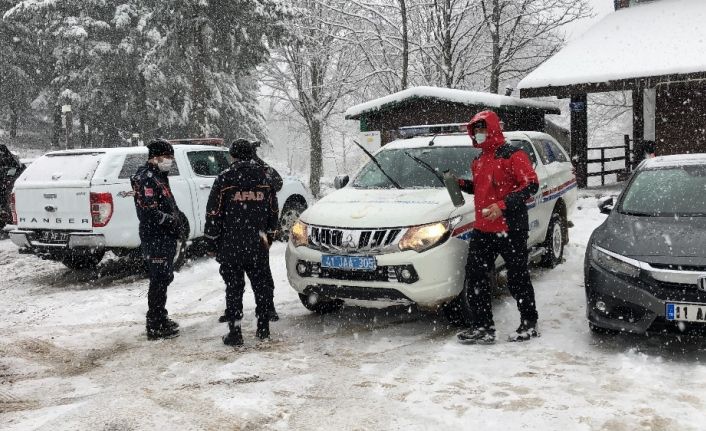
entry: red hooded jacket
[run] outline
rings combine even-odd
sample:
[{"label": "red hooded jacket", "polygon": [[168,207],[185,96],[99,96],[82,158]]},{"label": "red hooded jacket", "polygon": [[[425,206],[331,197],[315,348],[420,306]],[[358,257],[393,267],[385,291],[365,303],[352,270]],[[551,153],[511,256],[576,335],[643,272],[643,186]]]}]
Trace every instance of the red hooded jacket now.
[{"label": "red hooded jacket", "polygon": [[[484,232],[495,233],[513,231],[528,231],[528,216],[526,203],[539,189],[538,177],[527,154],[523,151],[506,143],[500,125],[500,118],[493,111],[484,111],[475,115],[468,124],[468,132],[475,146],[482,149],[482,153],[471,163],[472,181],[459,180],[459,184],[464,191],[474,194],[475,212],[474,229]],[[487,136],[485,142],[478,144],[473,133],[473,124],[484,120],[487,130]],[[481,211],[494,203],[498,204],[503,213],[502,216],[492,221],[485,219]]]}]

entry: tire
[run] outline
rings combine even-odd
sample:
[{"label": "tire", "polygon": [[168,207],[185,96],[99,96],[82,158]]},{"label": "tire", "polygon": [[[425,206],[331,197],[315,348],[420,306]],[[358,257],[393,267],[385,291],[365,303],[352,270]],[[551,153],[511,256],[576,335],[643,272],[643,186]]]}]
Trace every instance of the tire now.
[{"label": "tire", "polygon": [[85,253],[74,253],[65,255],[60,261],[68,268],[72,270],[91,270],[95,269],[103,258],[105,253],[105,250]]},{"label": "tire", "polygon": [[[443,306],[443,311],[446,318],[453,326],[464,327],[471,327],[473,320],[473,311],[468,300],[468,283],[464,282],[464,288],[457,297]],[[488,273],[489,285],[491,295],[495,296],[500,289],[497,279],[498,275],[497,271],[493,270]]]},{"label": "tire", "polygon": [[553,268],[562,262],[564,250],[564,234],[566,222],[560,214],[556,212],[554,212],[551,217],[545,241],[542,245],[546,251],[542,256],[540,261],[540,265],[547,268]]},{"label": "tire", "polygon": [[318,299],[315,303],[311,303],[309,299],[310,297],[309,295],[299,294],[300,301],[308,310],[321,315],[333,313],[339,311],[343,305],[343,301],[338,299],[330,299],[319,296],[318,295]]},{"label": "tire", "polygon": [[288,241],[291,229],[294,224],[299,218],[301,214],[307,209],[306,205],[296,200],[288,200],[284,206],[280,216],[279,227],[279,234],[277,239],[285,242]]}]

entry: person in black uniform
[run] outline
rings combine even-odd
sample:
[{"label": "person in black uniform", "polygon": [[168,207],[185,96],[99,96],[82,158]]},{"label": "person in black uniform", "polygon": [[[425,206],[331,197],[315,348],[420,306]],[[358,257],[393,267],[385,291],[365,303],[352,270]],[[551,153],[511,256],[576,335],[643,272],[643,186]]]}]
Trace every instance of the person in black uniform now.
[{"label": "person in black uniform", "polygon": [[273,294],[274,284],[269,265],[269,248],[274,238],[278,223],[278,205],[276,193],[267,174],[267,169],[255,160],[255,146],[247,140],[238,140],[233,143],[230,152],[235,162],[217,177],[213,185],[207,206],[205,232],[208,254],[215,257],[220,264],[220,272],[226,285],[226,320],[229,326],[229,333],[223,337],[224,344],[234,346],[243,345],[241,322],[243,316],[242,303],[245,286],[244,274],[248,275],[256,301],[257,337],[261,339],[269,338],[270,313],[273,308]]},{"label": "person in black uniform", "polygon": [[179,335],[178,324],[169,318],[166,307],[167,289],[173,278],[173,261],[181,228],[181,214],[169,186],[168,173],[174,161],[174,150],[170,143],[162,139],[156,139],[148,145],[148,161],[131,178],[135,204],[138,218],[142,252],[149,273],[148,311],[146,317],[146,329],[148,339],[172,338]]},{"label": "person in black uniform", "polygon": [[[279,192],[283,186],[283,179],[277,171],[258,156],[255,149],[260,146],[260,142],[253,142],[243,139],[238,139],[231,145],[248,145],[252,147],[253,153],[252,161],[254,161],[265,169],[266,176],[271,186],[275,193]],[[269,312],[269,321],[279,321],[279,316],[272,301],[272,307]],[[224,311],[224,314],[219,317],[219,322],[222,323],[229,322]]]}]

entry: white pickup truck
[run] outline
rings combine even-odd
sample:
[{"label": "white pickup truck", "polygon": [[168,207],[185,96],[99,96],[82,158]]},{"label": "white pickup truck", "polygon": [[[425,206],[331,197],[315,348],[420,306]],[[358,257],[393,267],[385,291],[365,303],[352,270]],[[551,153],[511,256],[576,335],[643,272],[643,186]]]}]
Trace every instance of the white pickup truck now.
[{"label": "white pickup truck", "polygon": [[[441,179],[436,176],[448,169],[465,178],[470,178],[470,163],[481,151],[472,146],[464,125],[418,126],[420,136],[393,141],[375,153],[376,164],[370,160],[348,184],[348,176],[336,178],[336,190],[305,211],[294,226],[286,253],[288,280],[306,308],[318,313],[336,311],[347,299],[413,303],[428,308],[443,306],[451,321],[465,320],[470,313],[464,280],[468,243],[475,217],[473,195],[465,195],[465,205],[455,207]],[[568,241],[569,219],[577,197],[576,183],[569,157],[550,135],[538,132],[505,132],[506,142],[527,152],[538,174],[540,189],[528,202],[530,256],[549,268],[561,262],[564,246]],[[424,132],[433,127],[447,127],[460,129],[455,133]]]},{"label": "white pickup truck", "polygon": [[[15,228],[9,232],[10,239],[19,247],[21,253],[30,253],[48,259],[60,261],[72,269],[85,268],[97,265],[108,250],[122,257],[140,249],[137,220],[130,178],[147,159],[147,147],[86,149],[51,152],[39,158],[27,168],[15,182],[11,200]],[[175,145],[175,162],[169,174],[170,184],[179,208],[185,215],[188,228],[179,242],[175,264],[177,268],[183,264],[187,245],[198,241],[203,236],[207,201],[216,176],[230,165],[232,159],[224,147],[197,145]],[[295,178],[285,177],[283,188],[278,194],[281,218],[281,229],[286,232],[311,201],[311,195],[303,184]]]}]

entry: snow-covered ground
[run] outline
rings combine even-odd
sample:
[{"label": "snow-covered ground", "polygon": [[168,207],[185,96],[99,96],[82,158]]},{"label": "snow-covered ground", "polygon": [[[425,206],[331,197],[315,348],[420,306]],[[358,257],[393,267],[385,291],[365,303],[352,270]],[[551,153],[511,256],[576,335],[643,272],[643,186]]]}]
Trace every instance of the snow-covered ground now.
[{"label": "snow-covered ground", "polygon": [[[501,342],[493,346],[460,346],[455,339],[456,329],[447,327],[441,315],[400,308],[371,310],[348,306],[339,314],[322,317],[307,312],[286,282],[283,243],[273,246],[272,265],[277,286],[275,298],[281,320],[273,325],[273,342],[257,343],[254,337],[254,302],[249,290],[246,295],[245,349],[226,348],[219,339],[227,328],[216,321],[224,306],[223,286],[215,262],[201,258],[178,273],[169,291],[168,310],[182,325],[180,338],[150,343],[144,335],[146,280],[132,274],[130,269],[113,262],[104,266],[112,275],[73,274],[60,265],[19,254],[8,240],[0,240],[0,430],[302,429],[349,430],[406,429],[561,430],[697,430],[706,424],[706,342],[659,337],[597,337],[590,334],[585,320],[582,261],[589,234],[605,218],[597,211],[595,193],[581,192],[565,263],[553,270],[533,270],[543,336],[526,344]],[[510,296],[502,296],[495,301],[496,321],[502,339],[518,325],[518,313]]]}]

